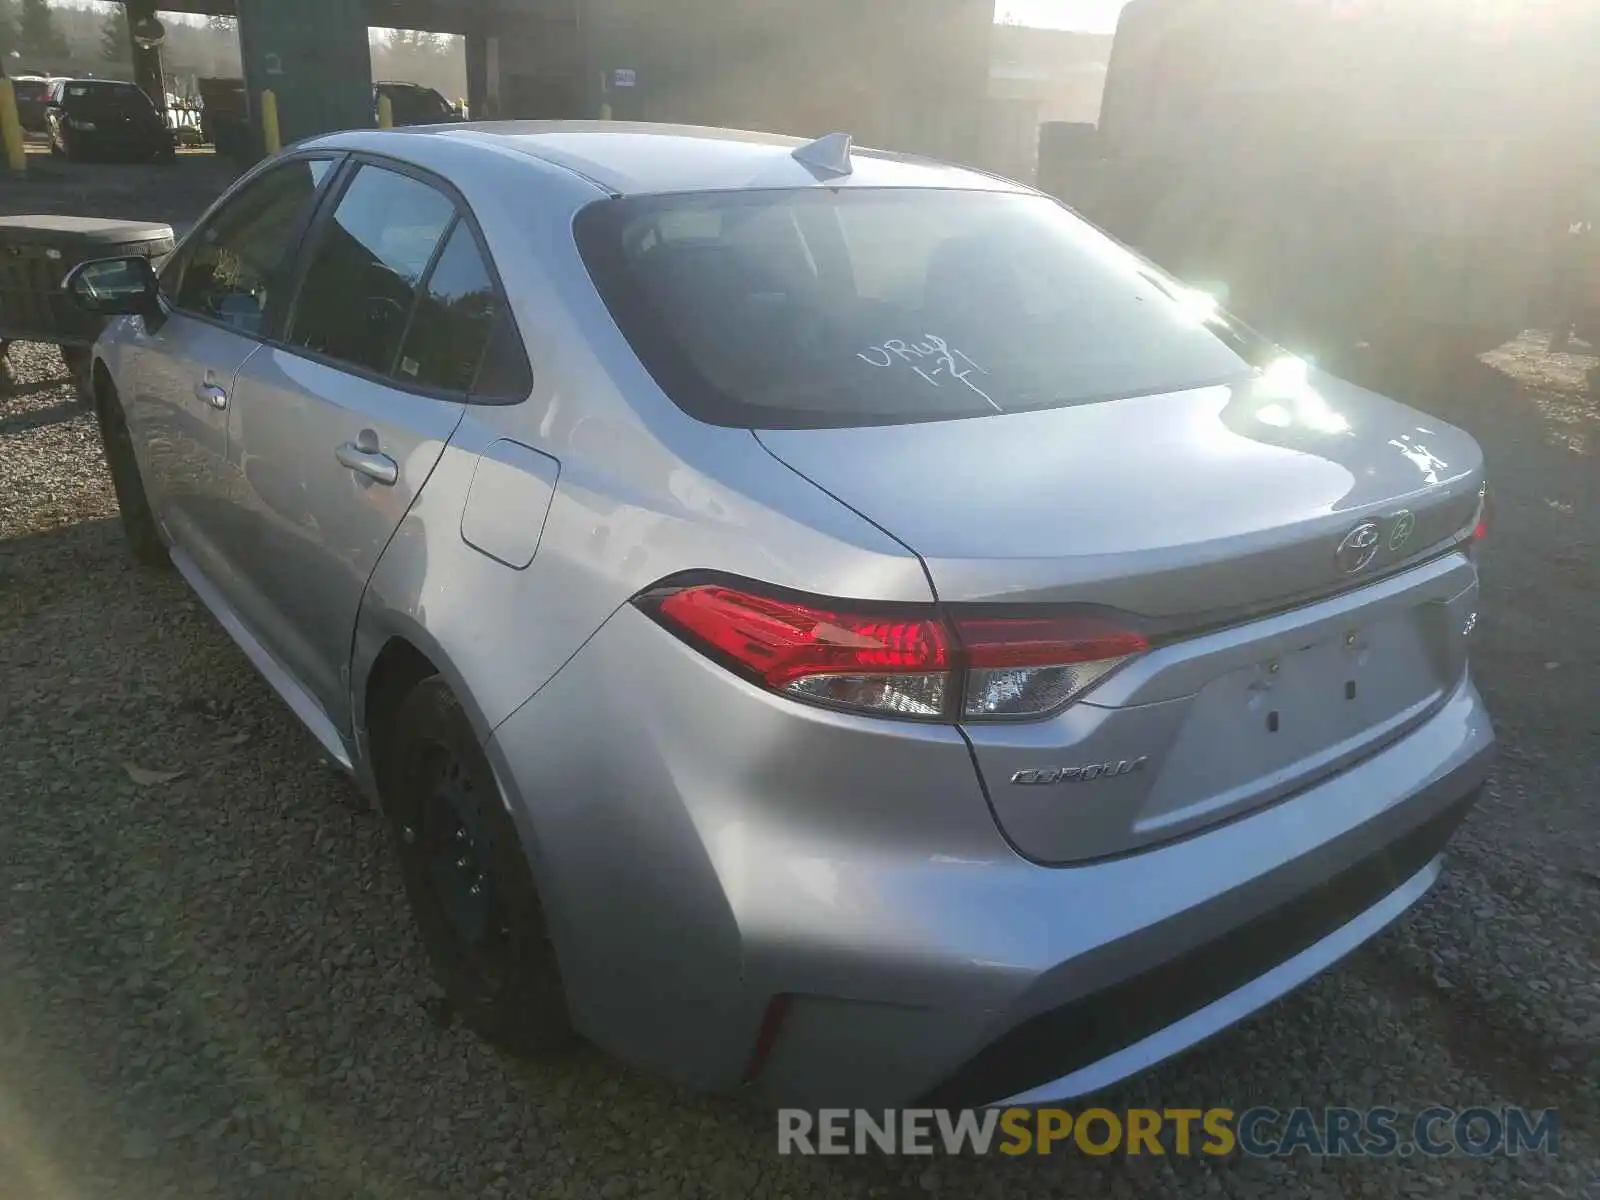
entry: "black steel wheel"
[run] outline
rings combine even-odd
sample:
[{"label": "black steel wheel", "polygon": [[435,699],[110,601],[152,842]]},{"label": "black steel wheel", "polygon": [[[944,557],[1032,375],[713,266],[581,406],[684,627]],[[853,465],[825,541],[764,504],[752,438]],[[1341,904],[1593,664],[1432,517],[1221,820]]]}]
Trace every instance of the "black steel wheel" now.
[{"label": "black steel wheel", "polygon": [[437,977],[457,1015],[484,1040],[516,1053],[536,1053],[558,1049],[573,1040],[560,975],[531,872],[517,832],[478,740],[456,697],[442,679],[434,677],[417,684],[401,704],[388,743],[388,763],[380,765],[380,787],[394,834],[411,909]]},{"label": "black steel wheel", "polygon": [[133,557],[142,565],[154,568],[168,568],[172,563],[149,504],[139,471],[132,441],[118,396],[109,379],[104,379],[90,388],[108,466],[118,500],[125,537]]}]

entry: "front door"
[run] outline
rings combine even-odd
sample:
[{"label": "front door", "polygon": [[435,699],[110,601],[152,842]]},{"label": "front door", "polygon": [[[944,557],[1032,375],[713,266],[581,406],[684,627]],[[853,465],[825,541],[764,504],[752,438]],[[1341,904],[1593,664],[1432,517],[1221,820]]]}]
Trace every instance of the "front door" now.
[{"label": "front door", "polygon": [[134,344],[134,395],[128,409],[130,430],[142,452],[147,491],[173,542],[227,596],[233,591],[227,576],[230,506],[226,503],[228,412],[239,369],[261,346],[268,306],[287,280],[297,243],[309,220],[319,186],[334,165],[331,158],[295,160],[269,170],[228,198],[187,240],[162,270],[163,318],[139,318],[143,331]]},{"label": "front door", "polygon": [[217,565],[210,547],[212,513],[207,511],[215,495],[226,456],[228,402],[238,370],[261,343],[247,335],[171,310],[162,322],[138,317],[145,330],[132,344],[135,357],[135,394],[128,408],[129,429],[143,453],[143,474],[150,500],[174,545],[210,572]]}]

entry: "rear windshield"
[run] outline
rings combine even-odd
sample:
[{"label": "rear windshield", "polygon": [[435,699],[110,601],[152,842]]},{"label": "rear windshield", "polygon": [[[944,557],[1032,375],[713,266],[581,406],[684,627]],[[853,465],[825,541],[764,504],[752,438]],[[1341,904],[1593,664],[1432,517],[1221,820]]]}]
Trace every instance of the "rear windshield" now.
[{"label": "rear windshield", "polygon": [[131,84],[101,82],[75,83],[65,85],[63,96],[64,105],[76,109],[110,111],[151,111],[153,107],[143,91]]},{"label": "rear windshield", "polygon": [[49,83],[45,80],[19,80],[14,82],[14,93],[19,100],[36,101],[45,99],[49,91]]},{"label": "rear windshield", "polygon": [[618,325],[656,381],[681,408],[707,423],[765,428],[826,427],[914,422],[1073,405],[1226,382],[1247,376],[1267,349],[1215,319],[1202,297],[1175,284],[1051,200],[1036,195],[915,189],[849,189],[706,193],[600,200],[579,213],[575,233],[591,276]]},{"label": "rear windshield", "polygon": [[389,96],[397,122],[425,123],[438,121],[445,116],[453,115],[453,111],[443,97],[436,90],[419,87],[395,87],[382,89],[382,94]]}]

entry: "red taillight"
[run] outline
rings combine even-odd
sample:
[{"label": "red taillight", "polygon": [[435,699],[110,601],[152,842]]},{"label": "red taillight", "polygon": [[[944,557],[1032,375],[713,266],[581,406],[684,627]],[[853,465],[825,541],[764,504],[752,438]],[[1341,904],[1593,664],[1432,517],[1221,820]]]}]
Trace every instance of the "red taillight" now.
[{"label": "red taillight", "polygon": [[1476,559],[1479,548],[1490,532],[1492,512],[1488,486],[1485,484],[1480,487],[1479,502],[1476,513],[1462,540],[1457,544],[1463,546],[1469,558]]},{"label": "red taillight", "polygon": [[772,689],[833,706],[899,713],[907,716],[936,717],[944,713],[951,656],[947,631],[933,616],[843,612],[716,585],[700,585],[671,592],[656,602],[657,613],[682,631],[720,653]]},{"label": "red taillight", "polygon": [[773,690],[830,707],[913,718],[950,720],[1038,716],[1060,707],[1129,658],[1149,648],[1145,637],[1104,617],[1087,615],[1005,616],[954,614],[947,623],[929,606],[864,605],[852,612],[846,602],[813,603],[719,583],[659,589],[640,598],[640,605],[689,642],[725,660],[734,669]]}]

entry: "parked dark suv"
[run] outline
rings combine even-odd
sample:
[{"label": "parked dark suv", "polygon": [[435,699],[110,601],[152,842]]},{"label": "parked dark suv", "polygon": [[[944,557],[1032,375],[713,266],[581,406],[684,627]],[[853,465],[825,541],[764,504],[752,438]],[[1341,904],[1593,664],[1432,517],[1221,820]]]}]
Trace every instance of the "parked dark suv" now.
[{"label": "parked dark suv", "polygon": [[145,93],[132,83],[102,80],[60,79],[52,81],[47,114],[51,152],[75,160],[101,156],[114,156],[170,162],[175,160],[175,140],[166,122]]},{"label": "parked dark suv", "polygon": [[51,80],[41,76],[28,75],[16,77],[12,80],[20,124],[27,133],[44,134],[48,132],[46,113]]},{"label": "parked dark suv", "polygon": [[386,96],[391,101],[394,126],[399,127],[457,122],[462,119],[460,113],[436,89],[412,83],[395,81],[379,81],[374,86],[374,118],[377,118],[379,99]]}]

